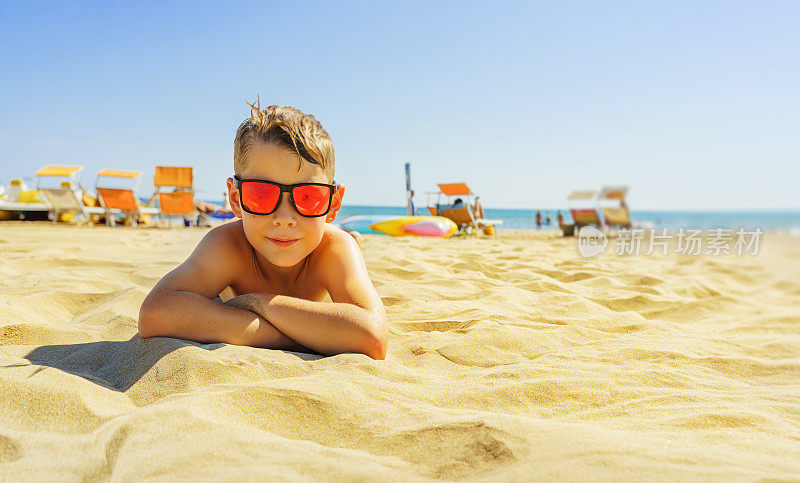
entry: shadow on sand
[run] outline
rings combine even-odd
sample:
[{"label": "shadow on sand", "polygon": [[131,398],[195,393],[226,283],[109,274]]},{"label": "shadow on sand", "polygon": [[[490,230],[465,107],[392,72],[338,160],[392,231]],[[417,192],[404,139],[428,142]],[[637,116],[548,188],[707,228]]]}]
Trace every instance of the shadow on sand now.
[{"label": "shadow on sand", "polygon": [[[205,344],[187,340],[164,337],[156,337],[143,339],[138,333],[126,341],[102,341],[85,343],[39,346],[24,357],[33,364],[55,368],[79,376],[104,387],[121,392],[125,392],[153,367],[158,360],[177,349],[188,346],[193,346],[212,351],[227,345],[221,343]],[[317,360],[327,356],[318,354],[284,351],[306,361]],[[24,366],[28,364],[12,364],[1,366],[5,368]],[[42,370],[42,366],[32,373],[29,377]]]}]

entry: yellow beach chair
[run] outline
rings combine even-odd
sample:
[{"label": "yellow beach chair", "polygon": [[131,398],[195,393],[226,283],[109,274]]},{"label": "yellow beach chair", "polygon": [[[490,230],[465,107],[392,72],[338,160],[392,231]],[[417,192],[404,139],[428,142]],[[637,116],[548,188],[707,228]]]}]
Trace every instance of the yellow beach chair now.
[{"label": "yellow beach chair", "polygon": [[628,189],[628,186],[603,186],[598,195],[598,200],[600,203],[606,225],[610,227],[631,228],[633,224],[627,204],[625,200]]},{"label": "yellow beach chair", "polygon": [[[142,204],[136,197],[134,192],[140,183],[141,173],[130,171],[105,169],[97,172],[96,189],[101,205],[107,212],[113,226],[114,223],[112,212],[121,213],[126,216],[127,224],[132,227],[136,227],[138,223],[148,222],[150,216],[159,214],[159,210]],[[107,178],[116,178],[132,182],[133,186],[129,188],[111,187],[108,183]]]},{"label": "yellow beach chair", "polygon": [[[195,206],[193,182],[193,167],[188,167],[155,166],[154,184],[155,190],[153,198],[157,198],[161,214],[159,218],[163,221],[164,216],[179,216],[189,221],[189,225],[197,225],[198,214]],[[170,187],[172,191],[161,191]]]}]

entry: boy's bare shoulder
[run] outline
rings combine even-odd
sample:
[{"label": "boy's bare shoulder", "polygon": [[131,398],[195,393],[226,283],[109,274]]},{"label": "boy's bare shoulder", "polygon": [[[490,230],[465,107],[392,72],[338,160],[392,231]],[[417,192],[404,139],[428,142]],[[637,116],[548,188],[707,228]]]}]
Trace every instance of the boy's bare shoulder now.
[{"label": "boy's bare shoulder", "polygon": [[338,227],[328,224],[325,228],[322,239],[316,250],[318,253],[330,253],[330,251],[347,250],[351,250],[354,248],[360,251],[358,245],[350,234]]},{"label": "boy's bare shoulder", "polygon": [[358,244],[351,234],[332,226],[326,226],[322,241],[318,247],[316,255],[318,259],[312,265],[317,274],[328,293],[332,302],[350,303],[378,314],[384,314],[383,305],[371,281],[363,255]]},{"label": "boy's bare shoulder", "polygon": [[249,253],[249,243],[245,236],[241,220],[233,221],[214,228],[207,233],[201,243],[204,247],[206,251],[211,251],[215,254],[227,256],[230,263],[230,257],[238,257],[245,253]]},{"label": "boy's bare shoulder", "polygon": [[313,265],[329,270],[340,269],[342,264],[350,264],[356,262],[363,263],[360,248],[352,236],[345,231],[332,225],[326,225],[322,239],[313,254]]}]

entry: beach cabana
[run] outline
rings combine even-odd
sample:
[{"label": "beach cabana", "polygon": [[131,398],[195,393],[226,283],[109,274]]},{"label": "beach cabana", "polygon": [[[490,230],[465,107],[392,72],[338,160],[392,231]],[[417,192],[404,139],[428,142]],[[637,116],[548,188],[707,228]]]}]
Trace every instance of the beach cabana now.
[{"label": "beach cabana", "polygon": [[[161,213],[159,217],[181,217],[189,221],[190,225],[197,225],[197,213],[194,200],[193,173],[193,167],[155,166],[154,185],[155,189],[153,197],[158,200],[158,207]],[[172,191],[163,191],[170,188]]]},{"label": "beach cabana", "polygon": [[[483,230],[488,234],[492,234],[494,226],[502,224],[502,220],[488,220],[484,218],[475,218],[472,211],[475,195],[465,183],[447,183],[437,184],[439,192],[428,192],[428,211],[435,216],[442,216],[451,220],[459,227],[459,231],[474,234],[479,230]],[[431,206],[430,195],[436,195],[436,203]],[[461,205],[454,203],[456,199],[461,199]],[[441,203],[443,196],[447,203]]]},{"label": "beach cabana", "polygon": [[[98,172],[95,186],[101,206],[105,209],[108,214],[107,219],[111,219],[114,225],[112,212],[125,214],[131,227],[135,227],[140,222],[144,222],[149,216],[158,214],[160,210],[145,206],[135,197],[135,191],[138,187],[141,177],[141,172],[105,169]],[[128,188],[112,187],[107,184],[110,179],[121,180],[130,184]]]},{"label": "beach cabana", "polygon": [[604,217],[605,225],[612,227],[629,228],[632,226],[632,222],[629,210],[625,199],[628,190],[628,186],[603,186],[598,194],[597,199]]},{"label": "beach cabana", "polygon": [[596,208],[593,206],[596,191],[590,190],[581,190],[572,192],[567,199],[570,206],[570,212],[572,216],[575,227],[590,226],[600,226],[602,223]]},{"label": "beach cabana", "polygon": [[602,222],[595,206],[595,197],[598,191],[592,190],[579,190],[571,192],[567,199],[570,213],[573,220],[573,224],[562,224],[560,227],[564,236],[571,236],[583,226],[602,226]]},{"label": "beach cabana", "polygon": [[[78,224],[85,221],[91,224],[93,215],[107,215],[107,210],[101,207],[90,206],[85,202],[83,192],[78,185],[78,177],[84,166],[46,166],[35,173],[37,177],[37,186],[48,202],[52,222],[56,224],[63,213],[74,213]],[[58,187],[42,187],[44,180],[50,178],[67,178],[60,181]],[[107,225],[110,217],[106,216]]]}]

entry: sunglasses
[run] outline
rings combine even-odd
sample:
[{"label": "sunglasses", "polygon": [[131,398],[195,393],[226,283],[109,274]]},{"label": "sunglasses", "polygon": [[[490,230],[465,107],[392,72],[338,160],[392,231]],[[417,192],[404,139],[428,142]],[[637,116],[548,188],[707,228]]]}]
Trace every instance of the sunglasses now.
[{"label": "sunglasses", "polygon": [[303,217],[317,217],[326,215],[330,210],[333,194],[336,189],[336,184],[310,183],[301,183],[286,185],[270,181],[254,179],[242,179],[235,175],[234,176],[240,197],[240,204],[243,210],[249,213],[257,215],[269,215],[276,211],[282,199],[283,192],[289,193],[289,198],[296,211]]}]

